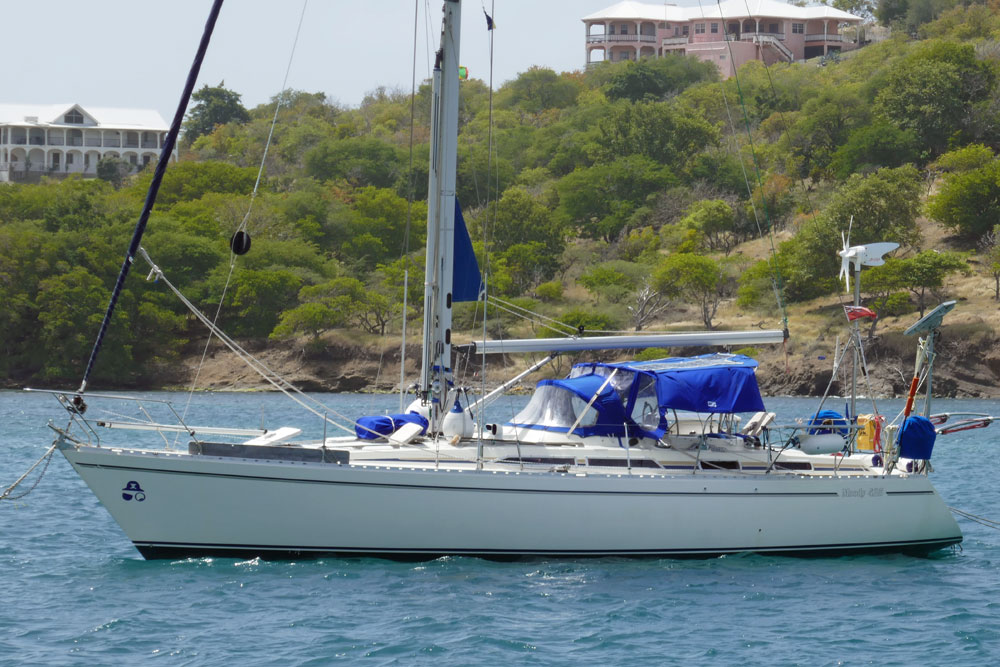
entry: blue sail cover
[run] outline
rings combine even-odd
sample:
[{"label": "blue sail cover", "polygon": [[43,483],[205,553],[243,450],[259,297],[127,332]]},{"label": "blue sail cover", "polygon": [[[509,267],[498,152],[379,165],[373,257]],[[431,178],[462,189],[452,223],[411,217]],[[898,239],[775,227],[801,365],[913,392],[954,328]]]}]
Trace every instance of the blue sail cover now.
[{"label": "blue sail cover", "polygon": [[463,302],[478,301],[483,287],[482,280],[477,260],[474,253],[472,244],[457,197],[455,203],[455,219],[452,298],[452,302]]}]

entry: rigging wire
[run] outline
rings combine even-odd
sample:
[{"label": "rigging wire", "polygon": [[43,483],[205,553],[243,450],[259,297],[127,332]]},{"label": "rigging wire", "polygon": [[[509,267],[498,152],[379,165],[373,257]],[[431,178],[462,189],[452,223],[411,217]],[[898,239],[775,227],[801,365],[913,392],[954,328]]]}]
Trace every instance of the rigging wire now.
[{"label": "rigging wire", "polygon": [[[774,226],[769,214],[764,190],[760,174],[760,166],[757,158],[747,111],[738,72],[734,68],[733,77],[736,82],[738,97],[742,109],[748,144],[761,201],[771,251],[772,273],[771,285],[781,314],[783,331],[785,332],[785,339],[782,344],[785,359],[786,371],[790,371],[787,346],[789,326],[786,305],[783,298],[783,285],[774,240]],[[760,236],[764,236],[757,209],[753,199],[753,190],[741,155],[739,159],[747,188],[754,219]],[[729,54],[729,62],[734,63],[732,41],[725,31],[726,21],[721,4],[721,0],[716,0]],[[720,86],[733,133],[735,138],[735,124],[733,123],[724,84],[720,83]],[[704,20],[706,18],[704,7],[699,0],[699,6]],[[747,17],[753,16],[747,5]]]},{"label": "rigging wire", "polygon": [[[303,0],[303,4],[289,57],[280,90],[276,100],[275,108],[255,181],[246,212],[234,234],[245,230],[248,224],[261,181],[278,116],[285,95],[287,83],[309,0]],[[237,254],[231,248],[229,270],[212,323],[196,372],[191,384],[183,412],[181,417],[186,417],[206,359],[212,340],[212,333],[215,328],[221,313],[236,265]]]},{"label": "rigging wire", "polygon": [[[149,265],[153,274],[166,285],[197,319],[203,323],[229,349],[263,379],[303,408],[338,428],[353,434],[357,428],[370,431],[353,420],[304,393],[267,366],[264,362],[256,358],[215,324],[208,316],[203,313],[168,279],[164,273],[152,260],[143,248],[139,248],[139,254]],[[327,413],[354,425],[353,429],[330,419]]]},{"label": "rigging wire", "polygon": [[401,255],[404,265],[404,286],[402,310],[399,390],[400,394],[399,411],[403,411],[406,391],[405,370],[408,311],[408,290],[410,263],[409,251],[412,222],[412,210],[415,197],[414,150],[415,132],[417,45],[419,22],[419,12],[420,0],[414,0],[414,21],[411,90],[409,146],[409,176],[406,221]]}]

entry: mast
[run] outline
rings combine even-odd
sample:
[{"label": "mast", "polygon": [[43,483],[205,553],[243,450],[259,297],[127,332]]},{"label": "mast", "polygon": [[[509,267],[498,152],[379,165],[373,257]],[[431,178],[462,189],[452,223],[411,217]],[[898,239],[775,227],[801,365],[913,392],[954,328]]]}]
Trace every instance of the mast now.
[{"label": "mast", "polygon": [[441,415],[450,407],[446,403],[451,375],[451,341],[453,264],[455,225],[459,79],[458,71],[461,13],[460,0],[445,0],[440,49],[437,53],[433,75],[432,129],[428,195],[427,246],[424,291],[424,323],[420,390],[422,399],[430,404],[431,430],[436,432]]}]

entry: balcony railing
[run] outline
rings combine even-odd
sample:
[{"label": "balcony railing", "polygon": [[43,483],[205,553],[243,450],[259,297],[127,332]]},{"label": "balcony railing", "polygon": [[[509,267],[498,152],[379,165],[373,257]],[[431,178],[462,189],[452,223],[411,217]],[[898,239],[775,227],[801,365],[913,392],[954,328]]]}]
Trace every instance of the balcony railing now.
[{"label": "balcony railing", "polygon": [[44,137],[30,137],[28,144],[33,145],[41,146],[45,144]]},{"label": "balcony railing", "polygon": [[54,146],[61,146],[65,145],[65,140],[61,137],[50,137],[48,140],[47,145]]},{"label": "balcony railing", "polygon": [[151,141],[147,140],[143,140],[141,144],[141,148],[149,148],[154,149],[158,148],[156,140]]},{"label": "balcony railing", "polygon": [[71,146],[84,146],[82,137],[69,137],[66,142],[66,145]]},{"label": "balcony railing", "polygon": [[639,34],[626,34],[618,35],[613,34],[609,35],[587,35],[587,43],[614,42],[644,42],[655,43],[657,39],[655,35]]},{"label": "balcony railing", "polygon": [[85,145],[89,147],[102,147],[102,141],[100,137],[87,137],[85,140]]},{"label": "balcony railing", "polygon": [[739,39],[742,41],[754,41],[756,37],[768,37],[784,41],[785,37],[784,33],[778,33],[762,32],[758,33],[752,32],[745,32],[740,35]]},{"label": "balcony railing", "polygon": [[127,140],[124,144],[125,149],[126,148],[138,148],[140,143],[136,140]]},{"label": "balcony railing", "polygon": [[116,148],[121,148],[121,143],[120,139],[113,139],[105,138],[103,142],[103,147]]},{"label": "balcony railing", "polygon": [[830,34],[826,35],[820,34],[814,34],[808,35],[808,34],[804,37],[806,42],[816,41],[839,42],[847,41],[842,34]]},{"label": "balcony railing", "polygon": [[685,36],[679,36],[677,37],[664,38],[662,41],[663,46],[684,44],[688,44],[689,38]]}]

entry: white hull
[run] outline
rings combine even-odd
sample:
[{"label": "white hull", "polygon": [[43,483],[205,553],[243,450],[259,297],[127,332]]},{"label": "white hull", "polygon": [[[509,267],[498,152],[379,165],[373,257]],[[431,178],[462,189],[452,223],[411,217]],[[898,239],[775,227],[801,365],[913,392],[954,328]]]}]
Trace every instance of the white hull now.
[{"label": "white hull", "polygon": [[[794,474],[671,473],[629,474],[534,472],[471,467],[421,468],[409,464],[375,465],[284,462],[62,445],[62,452],[146,558],[214,555],[278,557],[327,554],[359,554],[401,558],[425,558],[447,554],[491,556],[701,556],[740,552],[819,554],[898,551],[928,552],[962,541],[958,525],[925,475],[802,476]],[[144,501],[122,498],[131,481],[144,491]]]}]

